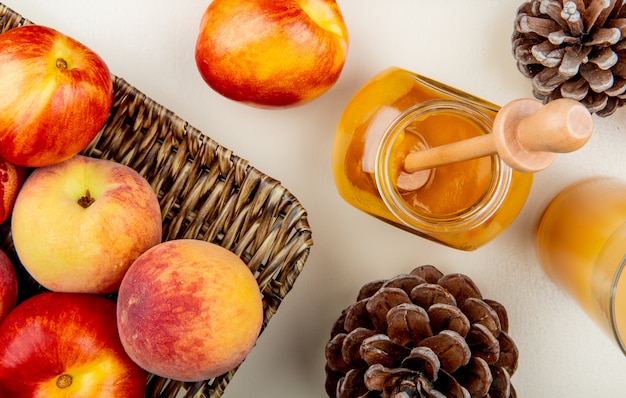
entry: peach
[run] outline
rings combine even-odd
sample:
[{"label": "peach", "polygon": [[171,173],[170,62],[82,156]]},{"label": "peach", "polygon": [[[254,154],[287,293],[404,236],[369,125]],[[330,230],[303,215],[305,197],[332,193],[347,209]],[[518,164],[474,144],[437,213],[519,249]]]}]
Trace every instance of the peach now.
[{"label": "peach", "polygon": [[7,255],[0,249],[0,324],[10,311],[15,307],[18,293],[18,282],[13,263]]},{"label": "peach", "polygon": [[19,166],[17,166],[0,157],[0,224],[7,220],[10,216],[18,193],[24,180],[26,172],[26,168]]},{"label": "peach", "polygon": [[120,343],[115,321],[116,311],[115,303],[108,298],[91,294],[45,292],[30,297],[17,306],[6,318],[0,327],[0,396],[4,398],[30,397],[35,398],[106,397],[144,398],[147,373],[126,355]]},{"label": "peach", "polygon": [[349,43],[348,32],[340,10],[335,0],[214,0],[207,8],[201,20],[195,51],[196,64],[204,81],[217,92],[230,99],[261,107],[286,107],[306,103],[320,96],[332,87],[339,78],[346,60]]},{"label": "peach", "polygon": [[89,144],[101,129],[109,115],[113,97],[113,80],[107,65],[100,56],[80,42],[49,27],[28,24],[6,31],[0,35],[0,94],[0,155],[12,163],[29,167],[42,167],[63,161],[77,154]]},{"label": "peach", "polygon": [[255,344],[263,323],[264,311],[259,287],[251,271],[237,255],[218,245],[204,241],[189,239],[180,239],[163,242],[146,251],[130,267],[119,289],[117,313],[118,330],[125,350],[134,361],[149,372],[163,377],[184,381],[199,381],[219,376],[238,366],[245,358]]},{"label": "peach", "polygon": [[15,203],[11,224],[15,250],[21,262],[34,279],[49,290],[60,292],[87,293],[109,293],[116,292],[127,269],[138,256],[149,248],[161,242],[162,224],[160,207],[156,194],[148,182],[135,170],[117,162],[78,155],[66,161],[49,166],[35,169],[25,181]]}]

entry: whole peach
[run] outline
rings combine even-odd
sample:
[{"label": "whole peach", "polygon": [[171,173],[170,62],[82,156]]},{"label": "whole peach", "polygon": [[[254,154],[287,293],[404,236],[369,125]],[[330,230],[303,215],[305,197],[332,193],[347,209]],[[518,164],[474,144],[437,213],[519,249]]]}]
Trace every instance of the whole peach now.
[{"label": "whole peach", "polygon": [[147,374],[125,354],[120,342],[115,321],[116,313],[115,303],[110,299],[99,295],[70,293],[46,292],[28,298],[15,307],[0,326],[0,396],[4,398],[57,398],[82,397],[97,398],[110,397],[141,398],[145,396]]},{"label": "whole peach", "polygon": [[213,0],[202,16],[195,52],[196,63],[200,73],[207,84],[220,94],[230,99],[261,107],[284,107],[302,104],[317,98],[332,87],[338,80],[346,60],[349,42],[348,32],[340,10],[335,0]]},{"label": "whole peach", "polygon": [[60,292],[85,293],[111,293],[117,291],[126,270],[139,255],[149,248],[161,242],[162,228],[161,212],[157,196],[147,180],[131,168],[113,161],[77,155],[65,161],[49,166],[35,169],[25,181],[15,202],[11,225],[15,250],[21,262],[34,279],[49,290]]},{"label": "whole peach", "polygon": [[6,31],[0,35],[0,119],[0,155],[15,164],[30,167],[42,167],[63,161],[79,153],[93,140],[108,118],[113,98],[113,80],[107,65],[99,55],[78,41],[49,27],[31,24],[27,24]]},{"label": "whole peach", "polygon": [[203,241],[190,239],[165,241],[143,253],[130,267],[120,286],[117,311],[118,329],[123,346],[130,357],[139,365],[150,372],[163,377],[184,381],[198,381],[212,378],[225,373],[239,365],[254,345],[262,326],[264,313],[259,287],[251,271],[239,257],[221,246]]}]

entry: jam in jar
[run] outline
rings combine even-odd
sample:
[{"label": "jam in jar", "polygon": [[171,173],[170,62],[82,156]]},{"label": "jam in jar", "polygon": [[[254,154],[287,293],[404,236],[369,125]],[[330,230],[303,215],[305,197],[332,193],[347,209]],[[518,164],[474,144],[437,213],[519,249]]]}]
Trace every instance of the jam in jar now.
[{"label": "jam in jar", "polygon": [[333,147],[333,169],[336,186],[340,194],[349,204],[379,219],[433,241],[461,250],[474,250],[495,238],[512,223],[522,208],[530,191],[533,175],[512,170],[497,154],[435,167],[429,172],[426,184],[412,190],[409,175],[403,171],[403,162],[409,152],[443,145],[485,134],[491,134],[494,119],[500,107],[476,97],[406,70],[394,67],[381,72],[362,87],[347,105],[338,124]]}]

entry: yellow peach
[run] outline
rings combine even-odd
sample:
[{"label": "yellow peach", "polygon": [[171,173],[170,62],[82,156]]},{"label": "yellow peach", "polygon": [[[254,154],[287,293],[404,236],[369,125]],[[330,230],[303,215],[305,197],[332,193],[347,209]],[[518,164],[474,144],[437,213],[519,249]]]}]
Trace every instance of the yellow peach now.
[{"label": "yellow peach", "polygon": [[14,206],[11,225],[15,250],[21,262],[34,279],[49,290],[60,292],[91,293],[111,293],[117,290],[124,274],[133,261],[144,251],[162,241],[162,221],[158,198],[149,183],[138,173],[130,167],[112,161],[77,155],[65,161],[49,166],[35,169],[25,181],[18,195]]}]

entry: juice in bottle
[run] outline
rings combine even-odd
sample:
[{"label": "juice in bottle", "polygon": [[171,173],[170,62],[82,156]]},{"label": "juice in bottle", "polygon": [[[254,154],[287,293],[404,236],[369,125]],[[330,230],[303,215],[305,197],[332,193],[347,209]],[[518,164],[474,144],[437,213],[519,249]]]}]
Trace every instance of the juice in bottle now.
[{"label": "juice in bottle", "polygon": [[548,276],[571,296],[599,326],[609,333],[626,353],[623,339],[626,338],[626,275],[622,276],[623,268],[626,262],[626,181],[611,177],[594,177],[571,185],[556,196],[546,209],[540,221],[537,231],[537,247],[542,266]]},{"label": "juice in bottle", "polygon": [[460,162],[438,167],[432,170],[426,185],[417,189],[407,189],[405,184],[398,183],[407,177],[403,170],[403,160],[410,151],[434,147],[490,133],[494,118],[500,108],[496,105],[408,71],[394,67],[381,72],[362,87],[347,105],[337,127],[333,150],[333,168],[336,185],[341,196],[353,206],[379,219],[428,239],[460,250],[473,250],[492,240],[512,223],[525,203],[532,183],[532,174],[514,171],[495,155]]}]

